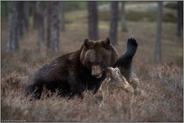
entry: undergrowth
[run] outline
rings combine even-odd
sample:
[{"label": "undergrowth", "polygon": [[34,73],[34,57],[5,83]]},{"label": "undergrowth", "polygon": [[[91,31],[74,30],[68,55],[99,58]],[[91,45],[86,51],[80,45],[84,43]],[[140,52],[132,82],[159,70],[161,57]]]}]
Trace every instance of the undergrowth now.
[{"label": "undergrowth", "polygon": [[183,121],[183,92],[182,69],[174,64],[164,63],[160,65],[146,65],[139,63],[137,63],[139,67],[134,68],[138,74],[141,82],[137,85],[141,93],[132,97],[125,92],[119,92],[111,94],[105,101],[103,105],[100,108],[101,99],[97,98],[93,98],[93,95],[89,92],[86,91],[84,94],[84,99],[80,99],[76,97],[72,99],[67,99],[59,97],[56,94],[48,98],[47,98],[46,94],[41,96],[43,97],[39,100],[34,100],[30,101],[29,98],[24,96],[25,87],[28,82],[27,81],[28,77],[18,74],[20,73],[13,72],[6,76],[2,78],[2,89],[1,93],[2,113],[2,120],[12,120],[35,121],[76,121],[112,121],[116,122],[121,121]]}]

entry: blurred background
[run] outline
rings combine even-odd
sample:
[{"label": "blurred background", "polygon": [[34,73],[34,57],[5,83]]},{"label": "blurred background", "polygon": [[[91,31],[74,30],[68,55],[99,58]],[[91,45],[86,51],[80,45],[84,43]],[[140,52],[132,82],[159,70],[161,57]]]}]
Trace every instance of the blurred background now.
[{"label": "blurred background", "polygon": [[89,38],[95,40],[103,40],[107,37],[111,37],[111,42],[121,55],[125,50],[127,39],[132,36],[136,37],[139,45],[134,60],[138,62],[152,64],[166,62],[173,62],[179,65],[183,65],[183,1],[153,2],[143,2],[135,1],[137,2],[113,1],[97,1],[99,2],[91,1],[84,1],[80,2],[74,1],[49,1],[45,2],[41,1],[1,1],[1,39],[2,65],[2,69],[9,72],[13,70],[12,68],[18,66],[12,64],[19,62],[19,64],[32,66],[36,64],[42,64],[42,65],[63,54],[74,51],[80,48],[85,38]]},{"label": "blurred background", "polygon": [[[84,1],[80,2],[74,1],[21,1],[1,1],[1,107],[2,121],[62,121],[113,121],[136,121],[141,122],[146,121],[165,121],[179,122],[183,121],[183,1],[153,2],[113,1],[89,1]],[[95,100],[88,94],[83,101],[77,99],[71,100],[65,100],[62,98],[54,98],[32,102],[28,101],[24,94],[26,85],[28,84],[37,70],[59,56],[79,49],[86,38],[97,40],[104,40],[110,36],[112,45],[115,47],[120,55],[125,51],[127,39],[132,36],[136,37],[138,44],[138,48],[133,60],[133,70],[140,79],[138,86],[142,93],[134,97],[131,102],[127,100],[126,94],[120,97],[119,93],[109,96],[105,108],[99,108],[99,100]],[[131,118],[126,117],[130,114]]]}]

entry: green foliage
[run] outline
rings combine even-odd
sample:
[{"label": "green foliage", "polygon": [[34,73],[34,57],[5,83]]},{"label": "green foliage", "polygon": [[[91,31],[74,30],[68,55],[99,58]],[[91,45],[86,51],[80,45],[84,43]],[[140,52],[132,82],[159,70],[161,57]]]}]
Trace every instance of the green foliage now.
[{"label": "green foliage", "polygon": [[75,1],[67,1],[63,4],[65,4],[65,10],[68,11],[80,9],[84,9],[87,8],[87,2],[85,1],[79,1],[81,2]]},{"label": "green foliage", "polygon": [[99,1],[97,2],[98,6],[100,5],[107,4],[110,2],[108,1]]},{"label": "green foliage", "polygon": [[11,3],[10,1],[2,1],[1,4],[1,17],[3,17],[7,18],[8,16],[9,10]]},{"label": "green foliage", "polygon": [[177,2],[171,2],[167,3],[164,7],[171,9],[177,9],[178,5],[177,7]]},{"label": "green foliage", "polygon": [[134,21],[150,21],[151,22],[156,20],[156,12],[130,12],[126,14],[126,16],[127,20]]},{"label": "green foliage", "polygon": [[[68,11],[80,9],[87,9],[87,1],[65,1],[65,10]],[[108,1],[98,1],[97,4],[98,6],[101,5],[109,3]]]},{"label": "green foliage", "polygon": [[165,13],[163,19],[164,22],[173,22],[173,23],[177,22],[177,17],[173,14],[169,13]]},{"label": "green foliage", "polygon": [[[155,22],[156,22],[157,18],[157,12],[152,11],[148,12],[141,12],[137,11],[134,11],[126,13],[126,19],[129,21],[137,22],[140,21]],[[163,22],[174,22],[174,24],[177,20],[177,18],[174,14],[170,13],[165,13],[163,17]],[[105,21],[110,21],[111,16],[109,11],[99,11],[99,19]],[[119,11],[119,20],[121,20],[121,16]]]}]

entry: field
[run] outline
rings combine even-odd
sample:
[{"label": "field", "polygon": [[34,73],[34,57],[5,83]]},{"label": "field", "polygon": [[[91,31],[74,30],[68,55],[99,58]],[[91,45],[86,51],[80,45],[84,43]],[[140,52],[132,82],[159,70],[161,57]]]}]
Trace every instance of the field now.
[{"label": "field", "polygon": [[[42,99],[33,101],[29,101],[29,99],[24,96],[25,87],[29,82],[32,76],[40,67],[61,55],[76,50],[80,47],[87,35],[87,21],[85,17],[87,17],[87,11],[84,10],[66,12],[66,32],[60,32],[60,45],[59,43],[60,51],[57,53],[47,52],[46,47],[44,46],[39,47],[37,41],[38,32],[30,28],[28,33],[20,40],[20,51],[14,55],[6,53],[6,47],[8,32],[7,21],[2,20],[1,29],[1,121],[45,121],[49,122],[56,121],[84,121],[82,122],[89,121],[93,122],[106,121],[116,122],[121,121],[147,121],[167,122],[171,121],[179,122],[183,121],[183,45],[183,39],[176,36],[176,31],[177,27],[176,23],[168,22],[163,22],[162,39],[162,63],[154,63],[154,51],[156,32],[156,22],[148,21],[127,21],[128,32],[121,32],[120,27],[118,33],[118,43],[115,47],[121,55],[125,51],[126,41],[132,35],[138,39],[138,49],[133,61],[133,70],[138,76],[140,80],[138,84],[139,93],[131,97],[125,92],[119,93],[115,93],[109,96],[102,106],[100,108],[101,100],[94,98],[90,92],[85,92],[84,100],[76,98],[70,100],[58,97],[55,95],[50,98],[47,98],[43,95]],[[104,39],[108,36],[109,28],[109,21],[102,20],[99,21],[99,31],[100,39]]]}]

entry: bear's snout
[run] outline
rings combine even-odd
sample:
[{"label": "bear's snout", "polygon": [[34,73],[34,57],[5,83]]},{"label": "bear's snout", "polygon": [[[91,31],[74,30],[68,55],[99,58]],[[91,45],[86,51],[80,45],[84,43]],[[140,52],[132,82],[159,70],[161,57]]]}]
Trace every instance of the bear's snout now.
[{"label": "bear's snout", "polygon": [[97,78],[101,78],[102,76],[102,71],[100,66],[98,65],[94,65],[92,66],[91,75],[96,77]]}]

